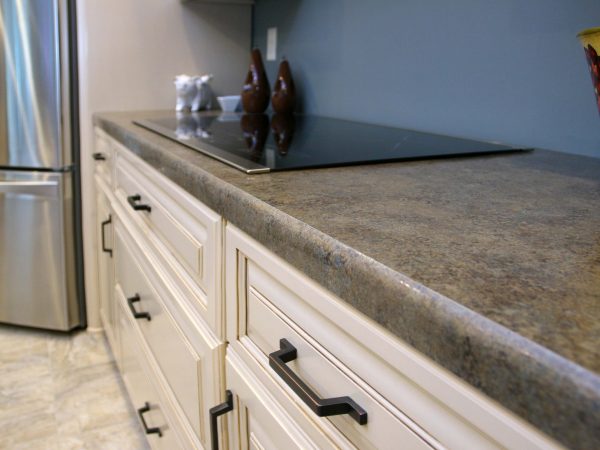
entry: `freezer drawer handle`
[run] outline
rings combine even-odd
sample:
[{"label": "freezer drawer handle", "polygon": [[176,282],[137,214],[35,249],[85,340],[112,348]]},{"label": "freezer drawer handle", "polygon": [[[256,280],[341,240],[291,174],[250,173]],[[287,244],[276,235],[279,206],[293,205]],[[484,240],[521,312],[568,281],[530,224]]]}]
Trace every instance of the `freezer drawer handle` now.
[{"label": "freezer drawer handle", "polygon": [[109,213],[108,219],[102,222],[101,223],[101,233],[102,247],[102,251],[109,254],[112,259],[112,249],[110,249],[106,247],[105,233],[105,226],[110,224],[112,221],[112,217]]},{"label": "freezer drawer handle", "polygon": [[356,403],[349,396],[333,398],[321,398],[288,367],[286,363],[297,359],[297,349],[286,339],[280,339],[280,350],[274,352],[269,354],[269,365],[283,380],[303,401],[317,416],[322,417],[344,414],[348,414],[361,425],[367,424],[367,412]]},{"label": "freezer drawer handle", "polygon": [[54,196],[57,194],[58,186],[58,182],[54,181],[0,181],[0,193],[7,193],[26,194],[44,196]]},{"label": "freezer drawer handle", "polygon": [[218,425],[217,421],[218,417],[228,412],[233,410],[233,398],[231,390],[226,390],[226,401],[209,409],[210,420],[211,442],[211,450],[219,450],[218,429]]},{"label": "freezer drawer handle", "polygon": [[151,212],[151,208],[149,205],[145,204],[140,204],[137,202],[141,201],[141,195],[137,194],[126,197],[128,198],[127,199],[127,200],[130,205],[133,209],[137,211],[144,210],[150,212]]},{"label": "freezer drawer handle", "polygon": [[137,408],[137,412],[143,427],[146,434],[158,434],[159,437],[162,437],[162,433],[159,427],[154,427],[150,428],[148,427],[144,417],[144,413],[149,412],[151,408],[149,403],[145,401],[145,405],[141,408]]},{"label": "freezer drawer handle", "polygon": [[137,312],[134,306],[134,303],[140,301],[140,296],[136,293],[133,297],[127,298],[127,302],[130,310],[133,315],[133,317],[137,319],[144,318],[148,320],[149,321],[151,320],[151,316],[149,312]]},{"label": "freezer drawer handle", "polygon": [[93,159],[97,161],[102,161],[106,160],[106,156],[102,153],[98,152],[92,154]]}]

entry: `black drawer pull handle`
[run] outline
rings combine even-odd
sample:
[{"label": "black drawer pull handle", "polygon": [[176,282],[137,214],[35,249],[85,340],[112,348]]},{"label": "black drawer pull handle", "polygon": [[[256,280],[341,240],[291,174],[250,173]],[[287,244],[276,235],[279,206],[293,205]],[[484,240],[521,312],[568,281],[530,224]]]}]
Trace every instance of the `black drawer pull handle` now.
[{"label": "black drawer pull handle", "polygon": [[349,396],[333,398],[321,398],[288,367],[286,363],[297,359],[297,349],[286,339],[280,339],[280,350],[274,352],[269,354],[269,365],[283,380],[303,401],[317,416],[322,417],[344,414],[348,414],[361,425],[367,424],[367,412],[356,403]]},{"label": "black drawer pull handle", "polygon": [[102,153],[98,152],[92,154],[93,159],[97,161],[101,161],[106,160],[106,156]]},{"label": "black drawer pull handle", "polygon": [[158,434],[159,437],[162,437],[162,433],[159,427],[154,427],[150,428],[148,427],[143,414],[151,410],[149,402],[145,402],[145,405],[141,408],[137,409],[137,412],[143,427],[146,434]]},{"label": "black drawer pull handle", "polygon": [[137,202],[141,201],[141,197],[139,194],[135,194],[127,197],[127,200],[129,204],[133,209],[137,211],[144,210],[150,212],[151,212],[151,208],[150,205],[146,204],[140,204]]},{"label": "black drawer pull handle", "polygon": [[101,223],[101,235],[102,247],[102,251],[109,254],[112,259],[112,249],[110,249],[106,247],[105,234],[105,226],[111,223],[112,219],[112,217],[109,213],[108,219],[102,222]]},{"label": "black drawer pull handle", "polygon": [[135,310],[134,303],[140,301],[140,296],[136,293],[133,297],[127,298],[127,302],[130,310],[133,315],[133,317],[137,319],[144,318],[145,318],[149,321],[151,320],[151,316],[149,312],[139,312]]},{"label": "black drawer pull handle", "polygon": [[233,410],[233,398],[231,390],[226,390],[226,401],[209,409],[210,421],[211,443],[211,450],[219,450],[218,427],[217,418],[221,415]]}]

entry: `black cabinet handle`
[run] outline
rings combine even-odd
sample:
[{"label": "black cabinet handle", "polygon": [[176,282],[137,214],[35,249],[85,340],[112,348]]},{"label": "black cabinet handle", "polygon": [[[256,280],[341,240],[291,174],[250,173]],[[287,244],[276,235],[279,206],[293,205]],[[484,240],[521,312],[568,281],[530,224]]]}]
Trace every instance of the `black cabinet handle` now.
[{"label": "black cabinet handle", "polygon": [[127,302],[130,310],[133,315],[134,318],[138,319],[142,318],[146,318],[149,322],[151,320],[151,316],[150,313],[146,312],[139,312],[135,310],[134,303],[140,301],[140,296],[136,293],[133,297],[127,298]]},{"label": "black cabinet handle", "polygon": [[308,407],[320,417],[330,416],[344,414],[348,414],[361,425],[367,424],[367,412],[356,403],[349,396],[333,398],[321,398],[288,367],[286,363],[297,359],[297,349],[286,339],[280,339],[280,350],[274,352],[269,354],[269,365],[283,380],[303,401]]},{"label": "black cabinet handle", "polygon": [[106,156],[102,153],[98,152],[92,154],[93,159],[97,161],[104,160],[106,160]]},{"label": "black cabinet handle", "polygon": [[154,427],[150,428],[148,427],[143,414],[151,410],[149,402],[145,402],[145,405],[141,408],[137,409],[137,412],[146,434],[158,434],[159,437],[162,437],[162,433],[159,427]]},{"label": "black cabinet handle", "polygon": [[139,194],[135,194],[127,197],[127,200],[129,204],[133,209],[137,211],[144,210],[150,212],[151,212],[151,208],[150,205],[146,204],[140,204],[137,202],[141,201],[141,197]]},{"label": "black cabinet handle", "polygon": [[233,410],[233,398],[231,390],[226,390],[226,401],[209,409],[210,421],[211,443],[211,450],[219,450],[218,427],[217,418],[221,415]]},{"label": "black cabinet handle", "polygon": [[101,235],[102,247],[102,251],[108,253],[112,259],[112,249],[110,249],[106,247],[105,236],[105,226],[111,223],[112,219],[112,217],[109,213],[108,219],[102,222],[101,223]]}]

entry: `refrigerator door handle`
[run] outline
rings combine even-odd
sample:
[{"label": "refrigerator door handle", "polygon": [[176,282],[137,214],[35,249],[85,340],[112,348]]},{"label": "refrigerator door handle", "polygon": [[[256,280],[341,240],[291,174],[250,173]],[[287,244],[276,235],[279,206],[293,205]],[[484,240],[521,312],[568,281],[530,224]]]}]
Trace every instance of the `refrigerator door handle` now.
[{"label": "refrigerator door handle", "polygon": [[9,193],[28,194],[42,196],[57,196],[59,183],[55,181],[0,181],[0,194],[5,193]]}]

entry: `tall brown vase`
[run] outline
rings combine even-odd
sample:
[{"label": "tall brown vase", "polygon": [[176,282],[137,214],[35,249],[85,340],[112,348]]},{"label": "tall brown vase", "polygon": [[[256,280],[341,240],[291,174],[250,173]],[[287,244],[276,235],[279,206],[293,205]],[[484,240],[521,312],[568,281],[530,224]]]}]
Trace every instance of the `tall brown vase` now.
[{"label": "tall brown vase", "polygon": [[269,84],[262,60],[261,51],[256,48],[251,51],[251,63],[244,84],[241,95],[243,110],[249,113],[262,113],[267,109],[270,97],[270,89]]},{"label": "tall brown vase", "polygon": [[578,34],[579,39],[584,47],[586,57],[589,64],[598,110],[600,113],[600,27],[593,28],[584,30]]},{"label": "tall brown vase", "polygon": [[289,64],[287,60],[283,59],[280,65],[271,100],[273,108],[278,114],[288,114],[292,113],[295,105],[296,97],[296,91]]}]

